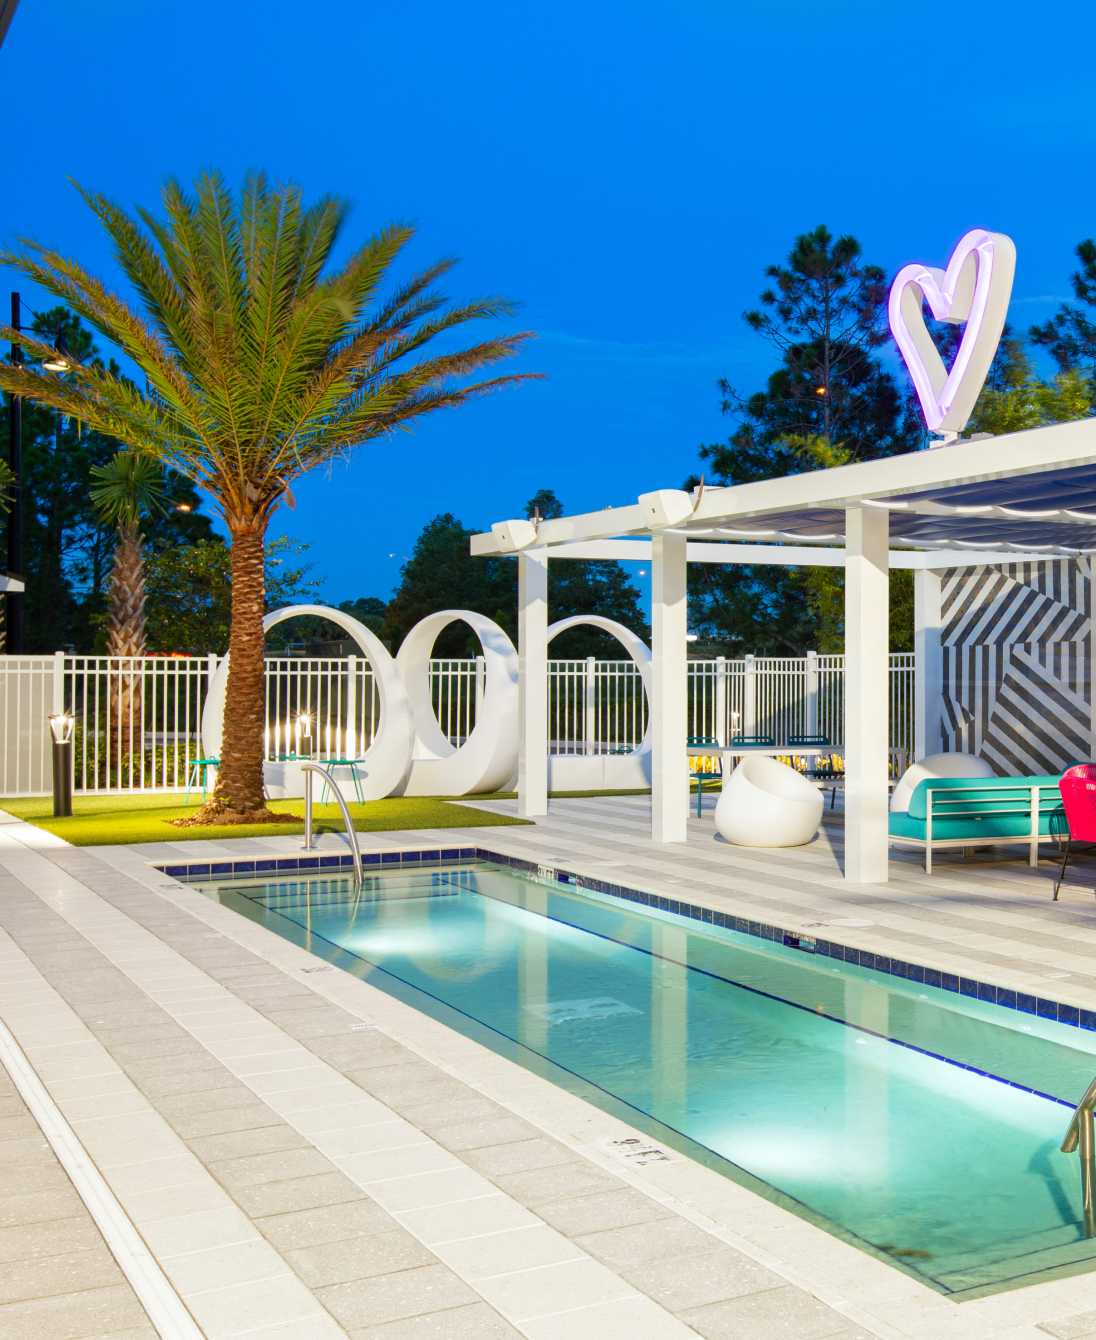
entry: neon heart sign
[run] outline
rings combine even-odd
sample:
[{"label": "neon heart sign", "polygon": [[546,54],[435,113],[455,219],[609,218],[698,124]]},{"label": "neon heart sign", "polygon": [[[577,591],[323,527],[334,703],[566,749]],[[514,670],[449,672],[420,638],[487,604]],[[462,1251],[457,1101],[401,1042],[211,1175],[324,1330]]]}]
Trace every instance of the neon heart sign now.
[{"label": "neon heart sign", "polygon": [[[929,430],[952,438],[966,426],[992,363],[1003,329],[1015,271],[1016,247],[1007,235],[979,229],[965,233],[954,250],[944,271],[917,263],[902,267],[891,286],[888,305],[889,325],[913,382]],[[950,369],[946,368],[926,326],[923,309],[926,301],[935,319],[965,326],[958,351]]]}]

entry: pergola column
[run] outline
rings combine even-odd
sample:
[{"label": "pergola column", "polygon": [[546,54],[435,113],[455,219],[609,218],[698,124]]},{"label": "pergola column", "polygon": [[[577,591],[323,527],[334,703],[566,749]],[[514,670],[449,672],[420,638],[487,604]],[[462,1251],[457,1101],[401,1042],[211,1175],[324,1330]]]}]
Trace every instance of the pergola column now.
[{"label": "pergola column", "polygon": [[687,555],[685,534],[657,534],[652,539],[651,566],[652,602],[652,665],[650,706],[652,749],[652,839],[660,843],[686,841],[689,806],[687,744]]},{"label": "pergola column", "polygon": [[889,651],[888,513],[882,509],[855,507],[846,509],[845,606],[845,796],[845,879],[859,883],[884,883],[888,876]]},{"label": "pergola column", "polygon": [[530,818],[546,815],[548,811],[548,554],[545,548],[526,550],[518,554],[519,747],[518,756],[518,812],[521,817]]},{"label": "pergola column", "polygon": [[942,620],[941,614],[942,580],[938,572],[922,568],[914,572],[915,730],[915,757],[919,759],[942,750],[941,728],[943,695]]}]

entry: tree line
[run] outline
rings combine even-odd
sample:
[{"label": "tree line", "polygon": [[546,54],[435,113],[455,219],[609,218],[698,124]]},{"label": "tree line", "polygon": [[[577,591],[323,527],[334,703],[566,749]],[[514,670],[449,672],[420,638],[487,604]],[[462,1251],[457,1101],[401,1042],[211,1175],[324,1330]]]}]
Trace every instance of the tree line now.
[{"label": "tree line", "polygon": [[[24,402],[23,509],[26,563],[26,651],[203,652],[227,646],[231,603],[231,556],[189,478],[136,457],[119,460],[118,441],[32,399]],[[728,375],[716,388],[730,430],[724,440],[699,446],[697,467],[683,482],[730,485],[909,451],[925,446],[925,432],[911,392],[888,358],[885,273],[864,259],[858,240],[820,226],[796,238],[786,259],[769,267],[756,305],[742,315],[747,325],[772,351],[773,367],[763,386],[745,391]],[[1096,405],[1096,241],[1077,245],[1072,300],[1023,335],[1008,327],[968,431],[994,434],[1090,416]],[[705,650],[731,655],[840,650],[843,635],[841,570],[695,565],[690,570],[690,621]],[[416,540],[391,599],[366,594],[340,604],[395,649],[418,619],[441,608],[470,608],[489,615],[516,636],[516,566],[511,559],[470,557],[468,537],[487,522],[446,513],[430,519]],[[550,566],[552,617],[600,613],[647,634],[642,597],[633,579],[616,563],[567,561]],[[266,608],[318,599],[321,586],[304,543],[284,538],[270,544],[265,561]],[[35,333],[57,337],[84,363],[105,364],[85,323],[64,306],[35,317]],[[897,651],[912,646],[912,585],[908,572],[892,573],[892,644]],[[564,655],[617,654],[602,634],[576,629],[555,650]],[[320,645],[331,628],[299,620],[276,631],[274,645]],[[561,501],[547,486],[526,502],[524,515],[560,516]],[[439,655],[474,651],[467,633],[455,626],[439,642]],[[8,419],[0,421],[0,513],[10,487],[6,465]],[[946,325],[932,331],[949,357],[957,332]]]}]

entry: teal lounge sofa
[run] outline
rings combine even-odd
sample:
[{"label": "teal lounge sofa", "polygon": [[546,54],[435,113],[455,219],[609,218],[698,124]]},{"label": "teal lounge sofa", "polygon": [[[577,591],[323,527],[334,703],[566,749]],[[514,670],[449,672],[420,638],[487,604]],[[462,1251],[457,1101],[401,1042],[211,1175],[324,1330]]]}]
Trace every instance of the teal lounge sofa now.
[{"label": "teal lounge sofa", "polygon": [[926,873],[932,873],[932,852],[938,848],[1020,844],[1028,846],[1030,866],[1037,866],[1039,843],[1060,843],[1068,837],[1068,827],[1058,788],[1059,774],[1012,777],[970,778],[932,778],[921,781],[914,789],[907,812],[892,812],[888,818],[891,843],[924,848]]}]

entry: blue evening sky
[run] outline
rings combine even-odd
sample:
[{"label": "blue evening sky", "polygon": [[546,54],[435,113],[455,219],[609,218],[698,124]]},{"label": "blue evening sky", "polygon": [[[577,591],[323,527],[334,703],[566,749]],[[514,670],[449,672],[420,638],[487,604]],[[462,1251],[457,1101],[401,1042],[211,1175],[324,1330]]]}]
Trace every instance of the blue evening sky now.
[{"label": "blue evening sky", "polygon": [[521,365],[548,377],[424,424],[412,436],[360,448],[351,463],[300,484],[296,513],[281,512],[274,530],[307,541],[329,600],[389,592],[422,524],[447,509],[475,528],[514,514],[538,487],[554,487],[572,512],[628,500],[650,487],[677,486],[696,465],[696,446],[726,433],[715,382],[722,374],[747,391],[764,379],[773,355],[740,319],[761,288],[763,266],[784,256],[795,234],[822,222],[860,237],[866,257],[892,272],[909,259],[943,262],[957,236],[976,224],[1011,233],[1020,252],[1011,320],[1024,329],[1067,297],[1075,242],[1094,233],[1093,8],[1076,0],[1056,5],[774,0],[556,0],[552,3],[336,0],[310,5],[278,0],[23,0],[0,57],[8,110],[2,242],[28,234],[117,279],[107,245],[67,180],[70,176],[125,203],[155,205],[162,179],[216,166],[235,182],[251,167],[353,200],[350,241],[395,218],[415,222],[414,265],[451,253],[463,259],[447,285],[455,298],[500,291],[522,302],[519,324],[540,333]]}]

